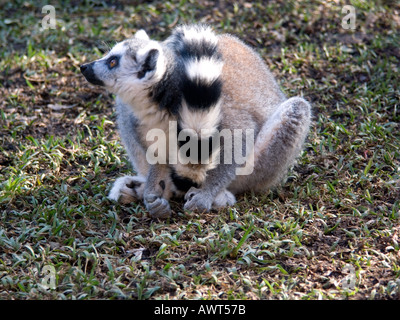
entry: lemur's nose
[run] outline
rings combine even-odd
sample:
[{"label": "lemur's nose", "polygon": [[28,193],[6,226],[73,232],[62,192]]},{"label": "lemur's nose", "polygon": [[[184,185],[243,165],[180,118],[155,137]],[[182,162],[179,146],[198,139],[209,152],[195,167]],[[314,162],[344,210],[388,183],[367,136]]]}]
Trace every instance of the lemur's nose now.
[{"label": "lemur's nose", "polygon": [[80,69],[82,73],[87,69],[87,64],[84,64],[80,66]]}]

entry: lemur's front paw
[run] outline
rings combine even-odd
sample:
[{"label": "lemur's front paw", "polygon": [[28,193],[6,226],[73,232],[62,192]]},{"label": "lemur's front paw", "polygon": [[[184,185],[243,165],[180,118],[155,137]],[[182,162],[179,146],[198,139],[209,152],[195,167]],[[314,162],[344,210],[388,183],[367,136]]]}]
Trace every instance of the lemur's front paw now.
[{"label": "lemur's front paw", "polygon": [[112,200],[117,201],[123,204],[127,204],[138,200],[143,198],[144,187],[146,179],[140,176],[124,176],[117,179],[114,183],[112,188],[109,193],[108,198]]},{"label": "lemur's front paw", "polygon": [[200,189],[193,187],[191,187],[187,192],[185,195],[184,200],[185,198],[184,210],[194,211],[199,212],[206,212],[210,211],[212,204],[213,201],[212,196]]},{"label": "lemur's front paw", "polygon": [[167,200],[154,194],[148,194],[144,196],[144,201],[146,208],[149,212],[152,218],[167,218],[171,216],[171,211],[170,206]]}]

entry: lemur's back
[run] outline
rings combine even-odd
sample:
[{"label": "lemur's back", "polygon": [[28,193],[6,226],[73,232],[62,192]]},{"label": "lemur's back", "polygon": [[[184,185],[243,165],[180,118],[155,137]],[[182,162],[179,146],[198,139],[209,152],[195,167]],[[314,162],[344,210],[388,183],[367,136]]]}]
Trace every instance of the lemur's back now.
[{"label": "lemur's back", "polygon": [[[243,117],[243,113],[246,112],[257,122],[262,123],[266,120],[276,107],[286,99],[264,62],[251,48],[235,37],[230,35],[225,34],[219,36],[218,48],[222,55],[224,63],[224,66],[222,70],[223,96],[224,103],[222,108],[230,114],[234,115],[235,108]],[[233,110],[225,110],[228,108]]]}]

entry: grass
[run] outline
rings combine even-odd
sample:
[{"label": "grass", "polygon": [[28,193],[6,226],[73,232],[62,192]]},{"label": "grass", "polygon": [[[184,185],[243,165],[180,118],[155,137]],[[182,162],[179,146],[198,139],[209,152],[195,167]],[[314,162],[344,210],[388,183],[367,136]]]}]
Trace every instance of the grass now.
[{"label": "grass", "polygon": [[[43,1],[2,3],[0,26],[0,142],[0,299],[375,299],[400,299],[400,214],[399,87],[400,33],[399,5],[390,1],[350,1],[357,11],[356,30],[346,30],[341,27],[341,9],[347,2],[294,1],[248,2],[169,1],[135,2],[88,1],[83,4],[72,1],[55,4],[57,24],[56,29],[41,30]],[[108,47],[143,28],[156,39],[163,39],[174,25],[196,21],[209,23],[219,32],[228,32],[238,35],[262,55],[288,96],[302,95],[313,104],[313,126],[301,157],[282,187],[264,194],[243,194],[234,207],[201,215],[182,212],[182,203],[173,203],[174,215],[167,221],[151,220],[141,203],[122,206],[105,198],[113,180],[131,170],[116,130],[112,96],[88,84],[79,73],[79,64],[97,58]],[[355,272],[355,287],[343,286],[350,265]],[[54,277],[55,288],[49,288],[49,275]]]}]

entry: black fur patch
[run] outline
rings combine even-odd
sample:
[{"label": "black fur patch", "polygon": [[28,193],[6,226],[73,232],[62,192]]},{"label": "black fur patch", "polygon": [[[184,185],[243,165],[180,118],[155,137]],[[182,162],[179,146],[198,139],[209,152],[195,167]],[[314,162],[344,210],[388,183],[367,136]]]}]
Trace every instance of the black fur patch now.
[{"label": "black fur patch", "polygon": [[183,95],[189,107],[197,109],[207,109],[216,104],[221,97],[222,87],[222,81],[219,79],[217,79],[211,83],[205,83],[200,79],[196,79],[192,80],[185,76],[182,89]]},{"label": "black fur patch", "polygon": [[173,182],[177,189],[181,191],[186,192],[192,187],[194,187],[198,188],[199,186],[197,183],[188,178],[179,176],[172,167],[171,170],[171,178]]},{"label": "black fur patch", "polygon": [[[220,61],[222,57],[215,43],[206,39],[192,41],[185,39],[182,31],[176,31],[169,39],[169,43],[165,46],[163,51],[166,56],[168,63],[167,69],[161,80],[151,88],[149,90],[149,95],[155,102],[159,104],[160,108],[169,110],[171,114],[178,114],[181,106],[182,98],[184,98],[190,108],[206,110],[216,104],[220,98],[222,91],[222,82],[219,78],[210,83],[204,82],[201,78],[195,79],[189,79],[185,71],[185,63],[191,60],[195,60],[204,57],[211,58],[216,61]],[[138,76],[144,76],[146,73],[142,73]],[[199,26],[199,32],[201,32],[201,26]]]},{"label": "black fur patch", "polygon": [[156,49],[152,49],[149,51],[144,63],[143,64],[141,69],[138,73],[138,78],[141,79],[145,76],[147,72],[154,70],[155,66],[156,68],[157,60],[159,55],[159,51]]},{"label": "black fur patch", "polygon": [[182,77],[180,69],[182,69],[176,61],[169,65],[161,80],[150,89],[149,94],[152,99],[159,105],[160,109],[164,109],[168,110],[172,114],[177,114],[181,105],[182,95],[181,85],[182,81]]},{"label": "black fur patch", "polygon": [[[220,125],[218,125],[215,134],[204,139],[197,139],[197,152],[198,152],[197,156],[190,153],[190,149],[187,150],[185,156],[193,161],[197,161],[197,163],[207,163],[206,160],[210,158],[211,154],[220,146],[220,138],[219,134],[220,130]],[[191,138],[190,135],[187,135],[185,140],[178,140],[178,146],[181,147],[188,143]],[[177,132],[179,137],[179,135],[182,129],[178,122]],[[218,139],[218,143],[212,142]],[[204,152],[204,157],[202,156]]]},{"label": "black fur patch", "polygon": [[[189,106],[194,109],[208,109],[218,101],[221,95],[222,87],[222,83],[220,79],[216,79],[213,83],[205,83],[201,78],[195,79],[189,79],[185,71],[185,66],[191,61],[199,60],[202,58],[207,58],[217,62],[222,61],[222,56],[218,49],[218,42],[201,37],[197,39],[185,38],[185,27],[178,27],[173,33],[169,39],[170,47],[178,60],[180,60],[183,67],[181,71],[182,80],[181,85],[183,96]],[[200,24],[190,27],[192,32],[197,32],[200,34],[209,28],[207,25]]]},{"label": "black fur patch", "polygon": [[[176,30],[172,36],[172,40],[176,49],[176,53],[180,56],[185,60],[194,59],[199,59],[202,57],[212,57],[219,61],[222,57],[218,50],[217,45],[213,42],[202,39],[201,41],[189,39],[185,38],[183,30]],[[198,27],[198,32],[201,33],[203,28],[204,30],[208,26],[199,24]]]},{"label": "black fur patch", "polygon": [[[206,109],[214,105],[220,98],[222,90],[222,81],[218,78],[214,81],[210,83],[206,82],[200,78],[190,79],[185,72],[183,73],[182,90],[183,96],[190,107],[196,109]],[[183,65],[187,64],[190,61],[198,61],[202,58],[206,58],[211,59],[216,62],[222,61],[222,56],[218,49],[217,43],[203,39],[199,40],[185,39],[183,31],[182,30],[175,32],[174,37],[175,48],[177,56],[181,58]],[[201,32],[202,25],[199,25],[199,32]]]},{"label": "black fur patch", "polygon": [[220,53],[218,51],[217,46],[213,43],[207,41],[206,39],[202,41],[197,41],[187,42],[185,41],[183,46],[179,53],[184,60],[195,59],[199,59],[203,57],[213,58],[219,60],[222,58]]}]

